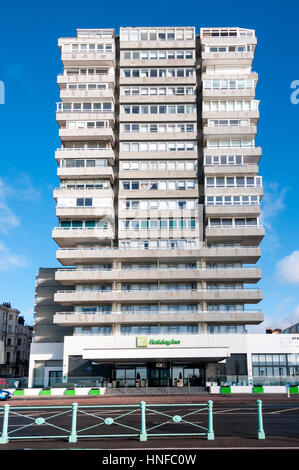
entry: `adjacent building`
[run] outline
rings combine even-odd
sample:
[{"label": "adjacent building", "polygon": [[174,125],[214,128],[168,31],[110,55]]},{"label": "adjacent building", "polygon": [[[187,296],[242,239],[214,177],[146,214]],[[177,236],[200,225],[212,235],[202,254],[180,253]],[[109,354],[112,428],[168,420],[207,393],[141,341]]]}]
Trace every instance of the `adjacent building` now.
[{"label": "adjacent building", "polygon": [[59,185],[54,191],[58,223],[51,235],[58,245],[57,258],[63,268],[41,268],[37,277],[34,340],[31,350],[30,379],[32,385],[76,381],[92,376],[119,385],[134,385],[139,378],[152,386],[175,385],[179,380],[201,386],[216,375],[250,375],[246,349],[246,327],[263,322],[263,314],[257,306],[263,295],[256,285],[262,276],[257,264],[264,230],[259,218],[263,190],[259,167],[261,149],[255,142],[259,117],[259,101],[254,97],[258,78],[252,67],[257,40],[254,30],[239,28],[202,28],[197,35],[194,27],[122,27],[118,36],[113,29],[77,29],[77,37],[59,38],[63,71],[58,77],[60,96],[56,114],[61,145],[55,153]]},{"label": "adjacent building", "polygon": [[5,377],[22,378],[28,376],[28,371],[30,350],[30,346],[32,339],[32,327],[24,325],[24,318],[20,316],[20,311],[11,307],[6,304],[0,306],[0,340],[3,344],[2,351],[2,361],[0,361],[0,376]]}]

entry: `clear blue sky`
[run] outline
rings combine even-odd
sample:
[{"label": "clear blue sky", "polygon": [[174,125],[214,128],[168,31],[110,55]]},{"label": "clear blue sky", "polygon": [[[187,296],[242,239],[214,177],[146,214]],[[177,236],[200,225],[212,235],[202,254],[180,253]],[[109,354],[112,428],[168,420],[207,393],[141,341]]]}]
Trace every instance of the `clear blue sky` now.
[{"label": "clear blue sky", "polygon": [[0,78],[5,84],[5,104],[0,106],[1,165],[0,180],[0,301],[9,301],[24,314],[27,322],[32,322],[35,276],[39,267],[58,266],[55,258],[56,244],[51,239],[51,230],[56,224],[55,207],[51,192],[58,184],[54,151],[59,146],[58,129],[55,119],[55,104],[59,99],[56,75],[62,71],[57,43],[59,36],[76,36],[76,28],[115,28],[118,34],[119,26],[195,26],[198,33],[200,27],[215,26],[236,26],[255,29],[258,42],[253,68],[260,75],[256,98],[261,100],[257,144],[264,148],[259,172],[263,176],[265,193],[263,211],[267,234],[262,244],[262,257],[259,264],[263,270],[263,279],[259,285],[264,291],[264,300],[259,305],[265,312],[266,321],[264,325],[278,326],[299,317],[299,218],[298,214],[299,190],[298,178],[299,170],[298,136],[299,118],[299,106],[290,102],[290,85],[293,80],[299,80],[299,53],[298,42],[299,4],[291,1],[224,1],[203,2],[196,0],[185,2],[174,0],[141,2],[137,1],[50,1],[6,2],[1,6],[0,33],[1,43]]}]

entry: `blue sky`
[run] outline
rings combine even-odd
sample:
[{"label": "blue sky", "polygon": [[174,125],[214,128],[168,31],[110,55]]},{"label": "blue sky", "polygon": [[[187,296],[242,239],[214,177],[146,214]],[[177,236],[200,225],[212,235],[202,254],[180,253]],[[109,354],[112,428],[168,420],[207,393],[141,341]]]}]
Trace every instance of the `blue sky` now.
[{"label": "blue sky", "polygon": [[264,293],[264,300],[258,306],[264,310],[266,320],[262,327],[286,325],[299,317],[299,218],[297,209],[299,198],[299,159],[298,150],[299,104],[291,104],[291,82],[299,79],[298,40],[299,4],[291,1],[221,1],[205,2],[190,0],[186,3],[175,0],[142,2],[138,1],[113,2],[93,1],[53,1],[46,3],[33,1],[5,3],[1,8],[0,38],[1,42],[0,79],[5,85],[5,104],[0,105],[0,142],[1,156],[0,189],[0,302],[8,301],[23,313],[27,322],[32,323],[35,275],[39,267],[58,266],[55,256],[57,246],[51,238],[51,230],[56,225],[55,206],[51,193],[58,183],[54,153],[59,144],[58,129],[55,119],[55,104],[59,99],[56,75],[62,71],[57,43],[59,36],[75,36],[77,28],[115,28],[118,33],[120,26],[195,26],[198,33],[200,27],[217,26],[236,26],[255,29],[258,42],[253,68],[260,75],[256,96],[260,101],[260,119],[256,144],[264,148],[260,168],[264,183],[263,216],[267,232],[262,245],[262,256],[258,264],[263,269],[263,280],[258,284]]}]

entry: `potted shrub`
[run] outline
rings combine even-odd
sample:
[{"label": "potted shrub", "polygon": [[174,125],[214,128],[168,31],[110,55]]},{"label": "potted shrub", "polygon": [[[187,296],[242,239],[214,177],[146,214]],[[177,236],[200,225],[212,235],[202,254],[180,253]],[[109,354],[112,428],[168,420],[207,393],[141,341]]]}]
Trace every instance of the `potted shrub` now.
[{"label": "potted shrub", "polygon": [[67,387],[67,389],[65,391],[65,395],[68,396],[75,396],[76,392],[74,387]]},{"label": "potted shrub", "polygon": [[261,385],[257,385],[253,386],[253,393],[264,393],[264,387]]},{"label": "potted shrub", "polygon": [[14,390],[13,395],[16,396],[24,396],[24,389],[22,388],[18,388]]},{"label": "potted shrub", "polygon": [[40,392],[40,396],[51,396],[51,388],[49,387],[45,387],[47,388],[43,388]]},{"label": "potted shrub", "polygon": [[182,387],[183,385],[183,380],[182,373],[179,374],[179,380],[178,378],[177,385],[178,387]]},{"label": "potted shrub", "polygon": [[100,394],[100,388],[94,387],[90,389],[89,394],[91,396],[99,396]]},{"label": "potted shrub", "polygon": [[290,394],[297,394],[299,393],[298,388],[298,386],[290,386],[289,391]]}]

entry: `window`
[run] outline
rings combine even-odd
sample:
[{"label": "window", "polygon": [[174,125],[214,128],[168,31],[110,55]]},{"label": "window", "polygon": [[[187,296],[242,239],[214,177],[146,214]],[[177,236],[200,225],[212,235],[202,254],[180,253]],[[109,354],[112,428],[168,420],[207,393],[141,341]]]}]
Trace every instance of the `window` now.
[{"label": "window", "polygon": [[76,203],[77,206],[80,207],[91,207],[92,205],[92,198],[77,198]]}]

